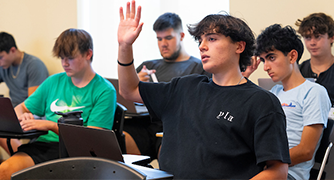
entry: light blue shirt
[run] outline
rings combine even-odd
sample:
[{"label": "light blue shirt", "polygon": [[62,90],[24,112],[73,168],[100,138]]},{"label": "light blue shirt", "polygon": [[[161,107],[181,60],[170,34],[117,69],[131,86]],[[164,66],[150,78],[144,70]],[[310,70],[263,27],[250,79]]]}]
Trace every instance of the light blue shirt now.
[{"label": "light blue shirt", "polygon": [[[306,80],[305,82],[298,86],[285,92],[282,85],[277,85],[272,88],[271,92],[277,96],[280,101],[286,116],[287,126],[287,133],[289,145],[289,149],[290,149],[298,145],[300,142],[304,126],[316,124],[323,124],[325,129],[327,125],[329,111],[331,107],[331,103],[327,92],[325,88],[318,84]],[[293,176],[297,180],[302,180],[309,179],[309,175],[310,171],[314,164],[314,154],[313,158],[309,161],[304,162],[291,167],[289,167],[288,173]],[[316,150],[318,149],[320,142],[320,138],[316,148]]]}]

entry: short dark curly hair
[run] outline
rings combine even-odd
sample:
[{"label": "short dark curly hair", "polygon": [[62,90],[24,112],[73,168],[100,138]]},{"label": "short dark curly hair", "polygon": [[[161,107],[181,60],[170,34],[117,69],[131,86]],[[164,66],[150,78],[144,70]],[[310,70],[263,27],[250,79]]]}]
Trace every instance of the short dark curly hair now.
[{"label": "short dark curly hair", "polygon": [[256,43],[256,48],[255,55],[259,56],[260,54],[265,52],[266,53],[270,51],[277,50],[281,51],[285,56],[293,49],[297,51],[298,52],[297,65],[304,51],[304,47],[299,35],[297,35],[295,30],[290,26],[287,26],[283,27],[279,24],[273,24],[265,29],[257,38]]},{"label": "short dark curly hair", "polygon": [[326,34],[327,33],[329,37],[333,37],[334,35],[334,22],[331,16],[327,15],[324,13],[313,13],[306,17],[301,20],[299,18],[294,25],[299,26],[298,33],[299,33],[303,36],[309,35],[311,33],[315,35],[324,34]]},{"label": "short dark curly hair", "polygon": [[242,41],[246,43],[245,49],[240,55],[239,66],[243,72],[246,66],[250,65],[251,61],[251,57],[253,56],[253,52],[255,48],[255,39],[254,35],[252,31],[246,23],[242,20],[238,18],[232,16],[228,14],[212,14],[207,16],[198,23],[192,25],[188,25],[188,29],[189,33],[193,36],[196,41],[198,41],[202,35],[213,32],[222,34],[227,37],[230,37],[233,42],[238,42]]}]

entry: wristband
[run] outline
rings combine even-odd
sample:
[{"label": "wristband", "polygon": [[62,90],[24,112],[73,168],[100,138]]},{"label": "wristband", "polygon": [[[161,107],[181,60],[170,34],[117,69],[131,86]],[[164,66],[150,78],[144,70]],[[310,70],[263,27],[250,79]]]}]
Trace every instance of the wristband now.
[{"label": "wristband", "polygon": [[128,64],[124,64],[120,62],[117,60],[118,64],[122,66],[129,66],[133,64],[134,60],[133,60],[129,63]]}]

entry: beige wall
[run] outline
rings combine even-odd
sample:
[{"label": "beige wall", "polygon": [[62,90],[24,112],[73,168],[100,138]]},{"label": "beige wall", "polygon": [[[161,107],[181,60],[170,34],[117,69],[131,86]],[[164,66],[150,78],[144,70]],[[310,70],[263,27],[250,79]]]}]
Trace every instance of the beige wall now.
[{"label": "beige wall", "polygon": [[[38,57],[44,62],[48,69],[50,74],[58,73],[63,71],[59,60],[52,56],[51,51],[55,40],[60,33],[66,29],[71,28],[77,28],[77,0],[0,0],[0,10],[1,14],[0,19],[0,31],[5,31],[13,35],[19,49]],[[8,91],[5,87],[4,83],[1,83],[0,94],[4,94]]]},{"label": "beige wall", "polygon": [[[297,19],[301,19],[310,14],[316,12],[323,12],[330,15],[334,17],[334,0],[319,0],[315,1],[307,0],[230,0],[230,14],[240,18],[244,19],[252,29],[257,37],[264,28],[272,24],[277,23],[284,25],[290,25],[294,28],[298,28],[294,24]],[[250,77],[251,80],[255,83],[257,83],[257,79],[261,77],[269,77],[263,70],[262,63],[259,67]],[[301,60],[302,61],[309,58],[309,53],[305,48],[304,54]]]}]

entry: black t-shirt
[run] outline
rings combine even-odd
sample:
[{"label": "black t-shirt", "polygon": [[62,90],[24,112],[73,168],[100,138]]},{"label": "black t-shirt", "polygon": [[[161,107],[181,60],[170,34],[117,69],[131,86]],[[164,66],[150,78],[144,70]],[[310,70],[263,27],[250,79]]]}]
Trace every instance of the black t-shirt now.
[{"label": "black t-shirt", "polygon": [[317,75],[317,74],[312,71],[310,63],[310,59],[305,61],[300,65],[300,70],[302,74],[305,78],[315,78],[316,80],[316,82],[325,87],[331,100],[332,106],[334,106],[334,64],[328,69],[325,71],[319,74],[319,78]]},{"label": "black t-shirt", "polygon": [[[139,66],[138,66],[136,70],[138,74],[143,67],[144,64],[149,70],[153,69],[157,70],[155,74],[159,82],[169,82],[172,78],[177,77],[179,77],[192,74],[197,74],[206,75],[211,78],[211,74],[205,71],[204,70],[202,65],[201,60],[198,59],[192,56],[188,59],[189,60],[178,62],[166,62],[165,60],[161,59],[146,61],[145,61]],[[151,78],[150,77],[150,82],[153,82]]]},{"label": "black t-shirt", "polygon": [[151,115],[162,120],[164,129],[164,135],[159,160],[159,164],[161,169],[173,174],[176,179],[227,179],[231,178],[240,179],[251,178],[263,170],[266,161],[271,160],[279,160],[285,163],[290,163],[288,144],[286,133],[285,116],[278,99],[272,94],[260,88],[248,80],[247,83],[235,86],[222,87],[217,85],[210,79],[205,76],[195,75],[191,75],[185,77],[175,78],[169,83],[140,83],[139,88],[141,96]]}]

